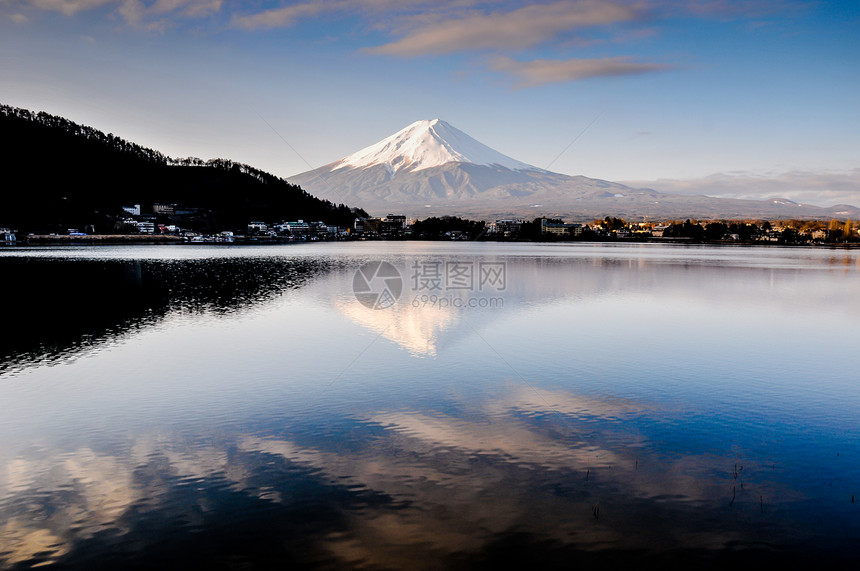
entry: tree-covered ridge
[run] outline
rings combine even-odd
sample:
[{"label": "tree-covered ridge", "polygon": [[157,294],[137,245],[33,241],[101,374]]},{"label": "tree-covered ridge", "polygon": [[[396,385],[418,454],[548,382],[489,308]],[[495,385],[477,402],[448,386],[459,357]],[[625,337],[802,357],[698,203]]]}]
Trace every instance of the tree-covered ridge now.
[{"label": "tree-covered ridge", "polygon": [[185,227],[202,230],[242,229],[251,220],[284,220],[307,219],[345,226],[364,211],[317,198],[279,177],[250,166],[225,159],[171,158],[157,151],[55,115],[2,105],[0,109],[0,135],[9,151],[4,154],[3,164],[12,181],[7,183],[0,199],[0,226],[17,228],[22,231],[47,232],[63,231],[69,228],[93,227],[96,233],[110,233],[116,226],[124,205],[141,204],[144,212],[155,204],[175,204],[196,209],[199,214],[184,221]]},{"label": "tree-covered ridge", "polygon": [[159,152],[136,144],[116,136],[112,133],[107,134],[94,128],[76,123],[65,118],[43,112],[35,112],[25,109],[5,105],[0,105],[0,114],[4,117],[12,117],[62,131],[80,138],[101,143],[115,150],[131,154],[148,161],[161,164],[170,164],[173,160]]},{"label": "tree-covered ridge", "polygon": [[150,162],[167,165],[184,166],[212,167],[227,171],[236,171],[250,176],[265,184],[281,183],[290,184],[286,180],[249,165],[221,158],[205,160],[196,157],[172,158],[160,152],[126,140],[111,133],[106,134],[99,130],[89,126],[79,124],[60,116],[52,115],[42,111],[36,112],[3,104],[0,107],[0,115],[7,117],[13,117],[55,129],[61,130],[77,137],[101,143],[117,151],[132,154]]},{"label": "tree-covered ridge", "polygon": [[[199,166],[216,168],[221,170],[237,172],[247,175],[256,179],[263,184],[286,184],[294,188],[301,189],[297,185],[293,185],[286,180],[246,164],[236,162],[226,159],[217,158],[205,161],[195,157],[189,157],[181,159],[169,159],[169,164],[180,166]],[[306,191],[302,190],[306,195],[310,196]]]}]

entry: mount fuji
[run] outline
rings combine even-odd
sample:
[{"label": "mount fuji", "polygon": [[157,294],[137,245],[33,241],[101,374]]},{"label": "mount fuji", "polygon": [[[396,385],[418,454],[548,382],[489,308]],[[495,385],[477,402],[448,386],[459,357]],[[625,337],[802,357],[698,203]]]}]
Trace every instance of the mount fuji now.
[{"label": "mount fuji", "polygon": [[637,189],[604,180],[556,173],[521,162],[494,150],[442,120],[420,120],[377,143],[330,164],[289,178],[289,182],[296,184],[315,195],[361,207],[374,214],[400,213],[415,217],[454,215],[489,218],[550,216],[584,220],[610,215],[631,218],[809,218],[858,217],[860,210],[852,206],[820,207],[800,204],[784,199],[756,201],[660,193],[650,189]]}]

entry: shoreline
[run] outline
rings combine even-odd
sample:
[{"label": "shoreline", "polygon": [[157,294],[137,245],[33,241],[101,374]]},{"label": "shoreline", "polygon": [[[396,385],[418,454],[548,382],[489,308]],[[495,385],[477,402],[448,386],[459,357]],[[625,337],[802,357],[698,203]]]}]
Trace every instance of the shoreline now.
[{"label": "shoreline", "polygon": [[252,240],[241,238],[231,241],[190,241],[179,236],[167,235],[96,235],[80,236],[58,235],[36,235],[14,242],[0,243],[0,247],[62,246],[167,245],[249,246],[339,242],[472,242],[553,244],[657,244],[726,246],[741,247],[755,246],[774,247],[842,249],[846,250],[860,248],[860,243],[793,243],[789,244],[764,241],[741,242],[737,241],[696,241],[680,238],[581,240],[487,240],[389,239],[348,238],[341,240],[312,240],[314,241],[257,238]]},{"label": "shoreline", "polygon": [[61,235],[32,235],[7,245],[30,245],[34,244],[67,245],[86,243],[99,244],[121,244],[125,243],[138,244],[152,244],[179,243],[183,242],[182,237],[170,235],[122,235],[97,234],[83,236]]}]

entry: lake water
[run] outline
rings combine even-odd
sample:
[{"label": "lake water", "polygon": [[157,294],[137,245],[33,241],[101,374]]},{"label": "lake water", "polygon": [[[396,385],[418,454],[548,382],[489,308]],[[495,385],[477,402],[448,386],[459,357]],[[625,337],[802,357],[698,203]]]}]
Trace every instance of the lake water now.
[{"label": "lake water", "polygon": [[703,568],[741,562],[778,561],[849,567],[860,557],[860,379],[860,251],[818,249],[471,243],[363,242],[250,247],[160,246],[0,249],[3,302],[3,340],[0,355],[0,567],[18,569],[47,563],[62,569],[171,568],[333,568],[410,569],[573,566],[598,563]]}]

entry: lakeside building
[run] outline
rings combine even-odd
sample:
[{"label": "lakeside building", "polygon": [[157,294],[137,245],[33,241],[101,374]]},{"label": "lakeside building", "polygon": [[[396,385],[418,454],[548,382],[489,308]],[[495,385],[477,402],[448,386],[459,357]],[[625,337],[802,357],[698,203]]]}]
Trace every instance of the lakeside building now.
[{"label": "lakeside building", "polygon": [[251,221],[247,226],[246,231],[248,235],[254,235],[263,234],[268,231],[268,226],[266,223],[258,221]]},{"label": "lakeside building", "polygon": [[665,231],[671,226],[667,225],[656,225],[652,227],[651,232],[652,237],[663,237]]},{"label": "lakeside building", "polygon": [[[348,235],[348,232],[342,227],[326,224],[324,221],[308,222],[301,220],[295,221],[284,221],[274,224],[269,225],[267,232],[261,232],[257,229],[257,234],[266,233],[271,236],[290,236],[291,238],[312,239],[324,239],[335,238]],[[254,224],[264,224],[261,222],[251,223]],[[355,223],[358,224],[358,218]]]},{"label": "lakeside building", "polygon": [[576,223],[562,223],[550,222],[545,218],[541,220],[541,234],[562,235],[581,235],[583,230],[583,225]]},{"label": "lakeside building", "polygon": [[407,226],[407,217],[404,215],[397,215],[388,213],[383,220],[386,224],[389,224],[392,228],[397,227],[405,230]]},{"label": "lakeside building", "polygon": [[150,221],[142,221],[137,223],[138,232],[142,234],[155,234],[155,223]]},{"label": "lakeside building", "polygon": [[390,237],[399,237],[404,236],[407,232],[407,218],[405,215],[389,214],[382,218],[356,218],[355,222],[353,227],[356,233],[369,236]]},{"label": "lakeside building", "polygon": [[176,206],[175,204],[168,205],[156,203],[152,205],[152,210],[154,214],[159,215],[171,215],[175,214],[175,210]]},{"label": "lakeside building", "polygon": [[407,225],[407,219],[405,215],[400,215],[388,214],[381,222],[381,235],[386,236],[401,236],[405,233]]},{"label": "lakeside building", "polygon": [[286,231],[295,236],[303,236],[311,234],[312,229],[311,225],[303,220],[299,220],[291,222],[285,222],[282,226]]},{"label": "lakeside building", "polygon": [[121,221],[123,226],[134,231],[135,229],[138,233],[145,234],[154,234],[156,226],[154,222],[149,220],[139,221],[132,218],[126,218]]},{"label": "lakeside building", "polygon": [[499,219],[488,225],[488,234],[491,234],[505,236],[512,236],[520,234],[522,229],[523,221],[511,219]]}]

